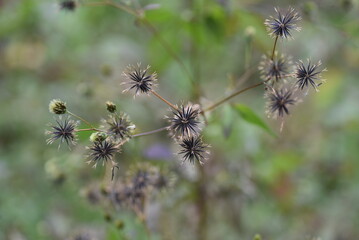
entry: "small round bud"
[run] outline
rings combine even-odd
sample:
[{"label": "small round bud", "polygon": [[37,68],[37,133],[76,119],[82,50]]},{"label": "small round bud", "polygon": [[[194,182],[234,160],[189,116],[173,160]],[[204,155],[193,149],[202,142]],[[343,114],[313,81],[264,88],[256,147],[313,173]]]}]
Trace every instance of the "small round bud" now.
[{"label": "small round bud", "polygon": [[116,110],[116,106],[113,102],[109,101],[106,102],[107,109],[110,113],[114,113]]},{"label": "small round bud", "polygon": [[50,102],[49,107],[49,111],[52,113],[61,115],[59,114],[65,114],[67,109],[66,107],[66,103],[62,101],[59,99],[54,99]]},{"label": "small round bud", "polygon": [[94,132],[96,133],[92,133],[90,136],[90,141],[93,142],[100,142],[104,141],[107,137],[107,134],[103,132]]},{"label": "small round bud", "polygon": [[104,216],[105,221],[110,222],[112,221],[112,217],[109,213],[105,213]]},{"label": "small round bud", "polygon": [[252,26],[248,26],[247,28],[246,26],[245,32],[245,36],[249,38],[253,37],[256,33],[256,29]]},{"label": "small round bud", "polygon": [[103,65],[101,68],[101,73],[104,77],[108,77],[112,76],[113,72],[113,68],[112,70],[111,66],[107,65]]},{"label": "small round bud", "polygon": [[120,220],[118,220],[118,222],[117,220],[115,224],[118,229],[123,229],[124,227],[124,222]]},{"label": "small round bud", "polygon": [[74,11],[76,9],[77,5],[76,1],[74,0],[62,0],[60,3],[60,7],[62,10],[69,11]]}]

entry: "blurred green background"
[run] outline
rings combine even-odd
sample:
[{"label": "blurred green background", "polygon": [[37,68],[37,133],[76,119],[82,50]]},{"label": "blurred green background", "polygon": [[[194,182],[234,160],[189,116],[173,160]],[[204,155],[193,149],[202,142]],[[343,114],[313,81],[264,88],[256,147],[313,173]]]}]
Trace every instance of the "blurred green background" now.
[{"label": "blurred green background", "polygon": [[[208,115],[209,124],[204,131],[205,141],[211,145],[211,157],[199,174],[196,167],[187,164],[181,165],[179,158],[171,153],[177,149],[165,133],[135,139],[124,146],[123,152],[117,159],[121,167],[120,175],[134,162],[148,162],[167,166],[179,175],[175,187],[151,200],[148,216],[149,236],[141,223],[132,213],[125,210],[118,211],[98,205],[92,205],[86,198],[86,190],[102,183],[105,170],[101,166],[94,170],[85,163],[88,134],[81,134],[78,146],[69,150],[66,146],[46,145],[45,129],[54,118],[48,111],[48,102],[55,97],[64,100],[72,111],[95,123],[106,117],[105,100],[114,101],[120,110],[128,113],[140,132],[165,127],[164,115],[168,114],[168,107],[151,96],[133,97],[129,94],[122,94],[121,73],[128,64],[148,64],[159,74],[159,85],[157,91],[174,103],[196,101],[187,74],[146,27],[126,12],[106,6],[79,6],[74,12],[60,11],[57,1],[41,0],[1,0],[0,6],[0,239],[76,239],[83,234],[99,239],[251,239],[258,233],[263,239],[288,240],[348,240],[359,239],[359,44],[359,2],[355,0],[300,1],[242,0],[124,1],[137,8],[156,3],[161,7],[146,11],[145,17],[158,31],[159,35],[183,62],[190,73],[201,86],[201,105],[206,106],[238,87],[245,87],[260,81],[257,70],[245,83],[235,82],[248,68],[257,69],[261,56],[271,50],[274,41],[267,34],[263,22],[270,15],[274,15],[274,7],[294,7],[302,14],[301,33],[294,33],[294,40],[279,42],[278,51],[292,55],[294,60],[310,58],[315,61],[321,60],[328,71],[323,74],[327,82],[321,86],[319,93],[309,92],[303,102],[293,109],[281,134],[278,122],[266,118],[264,111],[263,87],[258,88],[237,97],[231,102],[244,104],[265,120],[278,137],[274,137],[262,129],[248,123],[227,103]],[[169,152],[168,157],[150,156],[147,151],[156,146]],[[104,216],[109,211],[115,221],[106,222]],[[124,222],[124,228],[116,227],[116,221]]]}]

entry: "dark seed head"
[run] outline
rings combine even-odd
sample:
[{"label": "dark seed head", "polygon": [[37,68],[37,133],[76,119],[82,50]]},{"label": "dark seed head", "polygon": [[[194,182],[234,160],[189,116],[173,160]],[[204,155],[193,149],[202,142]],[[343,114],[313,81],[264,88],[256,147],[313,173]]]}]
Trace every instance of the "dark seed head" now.
[{"label": "dark seed head", "polygon": [[96,167],[98,163],[102,161],[103,164],[108,161],[112,160],[113,157],[115,153],[119,151],[119,148],[114,143],[104,140],[106,141],[98,142],[94,142],[92,146],[89,148],[90,152],[89,156],[90,160],[88,161],[89,163],[94,162],[94,167]]},{"label": "dark seed head", "polygon": [[180,144],[181,148],[182,148],[179,154],[183,155],[183,161],[188,161],[193,164],[194,164],[195,160],[199,162],[202,165],[206,159],[206,154],[207,156],[208,152],[206,149],[209,147],[208,145],[203,143],[201,138],[197,137],[190,137],[182,140]]},{"label": "dark seed head", "polygon": [[68,118],[63,121],[60,119],[56,120],[56,125],[50,125],[51,129],[52,130],[46,131],[46,134],[51,135],[51,136],[47,141],[48,144],[52,144],[55,140],[60,140],[60,144],[61,143],[65,142],[68,146],[73,145],[75,145],[76,141],[76,129],[79,123],[75,121]]},{"label": "dark seed head", "polygon": [[317,87],[323,83],[323,80],[321,78],[321,73],[326,70],[319,70],[318,68],[321,64],[320,60],[317,64],[311,64],[310,60],[309,59],[307,65],[306,65],[301,61],[298,63],[296,71],[296,77],[297,81],[296,83],[298,87],[302,90],[310,85],[317,91],[318,91]]},{"label": "dark seed head", "polygon": [[285,89],[276,90],[273,88],[269,87],[267,91],[266,96],[268,100],[267,107],[267,112],[269,116],[273,116],[274,118],[279,117],[283,117],[285,113],[286,114],[289,115],[289,111],[288,109],[289,105],[291,105],[295,104],[296,100],[293,96],[293,92],[291,90]]},{"label": "dark seed head", "polygon": [[117,141],[122,141],[131,138],[132,133],[136,126],[132,123],[127,115],[123,113],[118,114],[120,115],[114,114],[115,115],[110,115],[109,119],[105,120],[105,123],[109,126],[105,129],[107,134],[112,140]]},{"label": "dark seed head", "polygon": [[176,110],[173,111],[173,115],[172,118],[169,118],[170,125],[168,129],[170,130],[173,135],[174,136],[180,138],[186,137],[195,136],[199,135],[201,129],[200,127],[200,123],[201,123],[198,118],[199,116],[200,110],[199,105],[195,105],[189,104],[185,106],[183,105],[182,105]]},{"label": "dark seed head", "polygon": [[75,10],[77,6],[76,1],[72,0],[62,0],[60,3],[60,8],[64,10],[70,11],[74,11]]},{"label": "dark seed head", "polygon": [[131,66],[133,65],[128,66],[126,70],[122,73],[125,78],[125,82],[122,84],[125,84],[129,86],[128,88],[123,91],[126,92],[131,90],[135,90],[135,96],[140,94],[143,93],[147,93],[147,94],[151,91],[157,80],[157,74],[155,73],[149,74],[147,70],[151,67],[149,66],[141,69],[141,65],[137,63],[137,66]]},{"label": "dark seed head", "polygon": [[270,19],[265,20],[265,26],[266,26],[270,36],[275,37],[288,38],[292,38],[291,33],[292,30],[300,31],[300,29],[296,24],[301,18],[298,14],[293,8],[289,8],[286,13],[283,14],[279,9],[275,8],[276,14],[277,12],[277,17],[275,18],[271,16],[270,15]]},{"label": "dark seed head", "polygon": [[260,63],[259,69],[261,74],[262,79],[265,81],[271,79],[272,82],[277,82],[285,77],[285,75],[289,74],[289,70],[290,66],[292,63],[290,59],[283,55],[279,56],[278,57],[276,53],[275,56],[273,60],[265,55],[264,55],[263,59]]}]

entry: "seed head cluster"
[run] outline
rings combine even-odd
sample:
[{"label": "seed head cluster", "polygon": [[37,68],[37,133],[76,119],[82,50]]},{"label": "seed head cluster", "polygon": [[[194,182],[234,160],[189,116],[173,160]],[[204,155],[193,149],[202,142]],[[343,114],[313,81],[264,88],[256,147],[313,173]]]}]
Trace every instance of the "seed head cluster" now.
[{"label": "seed head cluster", "polygon": [[184,156],[183,157],[183,161],[188,161],[193,164],[196,162],[194,161],[196,161],[202,165],[206,159],[206,155],[208,154],[208,145],[203,143],[201,138],[197,137],[191,137],[187,138],[184,138],[180,144],[181,148],[179,154]]},{"label": "seed head cluster", "polygon": [[173,110],[173,116],[169,118],[168,117],[170,125],[168,129],[172,134],[174,136],[178,138],[181,138],[193,136],[197,136],[199,135],[201,130],[199,118],[200,109],[198,104],[197,106],[190,103],[185,106],[186,105],[181,105],[180,107],[175,110]]},{"label": "seed head cluster", "polygon": [[277,56],[277,54],[276,53],[274,59],[272,59],[264,54],[263,59],[260,63],[259,68],[261,75],[261,76],[264,81],[269,80],[270,80],[274,83],[278,83],[281,79],[285,79],[286,75],[290,73],[290,69],[292,63],[290,59],[284,55]]},{"label": "seed head cluster", "polygon": [[297,81],[296,83],[298,87],[302,90],[310,85],[317,91],[319,91],[317,87],[321,85],[323,81],[321,78],[321,73],[326,69],[322,70],[318,70],[321,64],[320,60],[317,64],[312,64],[310,60],[308,60],[306,65],[302,62],[304,61],[299,61],[299,62],[297,66],[296,73],[295,73]]},{"label": "seed head cluster", "polygon": [[134,96],[145,93],[146,94],[150,93],[150,92],[155,85],[155,83],[157,80],[157,75],[155,72],[151,74],[148,73],[150,66],[148,66],[145,68],[141,68],[141,64],[137,64],[137,66],[130,65],[127,68],[123,73],[124,78],[125,76],[125,80],[122,84],[130,86],[128,88],[123,91],[125,92],[130,91],[134,91],[135,95]]},{"label": "seed head cluster", "polygon": [[105,127],[105,131],[110,138],[114,141],[118,142],[121,141],[125,141],[131,138],[133,130],[135,129],[135,125],[132,123],[127,115],[123,113],[119,113],[121,114],[114,114],[110,115],[108,119],[104,121],[106,125]]},{"label": "seed head cluster", "polygon": [[75,121],[68,118],[67,118],[63,120],[60,118],[56,120],[56,124],[54,125],[50,125],[51,129],[51,130],[46,131],[46,134],[51,136],[47,141],[48,144],[52,144],[57,140],[59,140],[61,144],[65,142],[68,146],[73,145],[75,145],[76,141],[76,129],[79,123]]},{"label": "seed head cluster", "polygon": [[74,0],[62,0],[60,3],[60,8],[67,11],[74,11],[76,9],[77,5],[76,1]]},{"label": "seed head cluster", "polygon": [[269,116],[273,116],[274,118],[278,117],[282,117],[286,114],[289,115],[289,111],[288,109],[290,105],[294,105],[296,103],[296,99],[293,97],[293,93],[292,91],[288,89],[284,89],[276,90],[274,88],[270,88],[272,89],[267,90],[266,94],[268,99],[267,112]]},{"label": "seed head cluster", "polygon": [[88,148],[90,152],[89,155],[89,159],[88,163],[94,163],[94,167],[96,167],[98,163],[102,162],[103,166],[105,162],[110,161],[111,161],[115,153],[119,151],[119,146],[116,146],[115,143],[108,141],[104,140],[106,141],[100,141],[94,142],[92,146]]},{"label": "seed head cluster", "polygon": [[275,8],[276,14],[277,12],[277,17],[272,17],[271,15],[270,19],[265,20],[265,26],[266,26],[270,36],[275,37],[288,38],[292,38],[292,34],[291,31],[293,30],[300,31],[301,28],[296,26],[296,24],[301,18],[298,14],[293,8],[289,8],[284,14],[277,8]]}]

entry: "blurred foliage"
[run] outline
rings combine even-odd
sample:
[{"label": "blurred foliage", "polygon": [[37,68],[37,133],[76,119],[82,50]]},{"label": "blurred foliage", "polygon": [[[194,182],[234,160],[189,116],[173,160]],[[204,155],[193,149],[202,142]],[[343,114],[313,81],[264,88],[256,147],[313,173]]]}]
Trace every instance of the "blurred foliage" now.
[{"label": "blurred foliage", "polygon": [[[324,75],[327,81],[316,94],[310,93],[292,112],[280,134],[278,121],[266,120],[264,110],[263,89],[254,89],[232,100],[233,106],[227,104],[208,114],[208,124],[204,133],[206,142],[211,144],[211,157],[201,171],[190,165],[181,165],[165,133],[134,139],[125,145],[119,158],[120,168],[118,174],[124,175],[130,164],[144,161],[166,166],[179,176],[176,185],[151,201],[148,211],[148,228],[130,211],[118,211],[88,202],[88,192],[95,186],[105,184],[106,168],[91,169],[85,162],[89,133],[80,133],[78,147],[71,149],[46,144],[45,128],[47,123],[53,121],[53,117],[48,111],[48,104],[53,97],[65,100],[70,109],[94,123],[107,116],[105,102],[109,100],[115,102],[120,110],[128,113],[140,132],[164,127],[167,107],[157,100],[146,96],[137,98],[121,93],[120,76],[125,66],[139,62],[150,64],[159,76],[159,91],[174,103],[195,99],[189,76],[150,31],[133,16],[114,8],[103,6],[80,6],[73,12],[59,11],[58,1],[38,0],[0,0],[0,239],[71,239],[76,236],[91,236],[98,239],[208,239],[351,240],[359,237],[359,190],[359,80],[359,2],[355,0],[302,1],[236,0],[125,1],[137,7],[155,3],[161,6],[145,12],[145,17],[158,31],[159,35],[182,60],[192,76],[201,86],[201,104],[209,105],[234,89],[259,82],[259,75],[256,71],[247,82],[238,80],[248,68],[257,69],[261,55],[270,51],[274,41],[266,33],[263,23],[265,18],[274,14],[273,7],[293,6],[301,12],[303,20],[300,24],[303,30],[295,35],[295,40],[280,41],[278,50],[291,54],[296,59],[304,59],[311,56],[314,61],[321,60],[328,70]],[[148,151],[158,146],[168,155],[152,156]],[[267,132],[275,132],[277,138]]]}]

